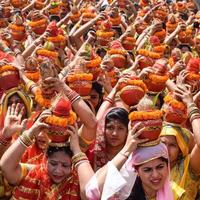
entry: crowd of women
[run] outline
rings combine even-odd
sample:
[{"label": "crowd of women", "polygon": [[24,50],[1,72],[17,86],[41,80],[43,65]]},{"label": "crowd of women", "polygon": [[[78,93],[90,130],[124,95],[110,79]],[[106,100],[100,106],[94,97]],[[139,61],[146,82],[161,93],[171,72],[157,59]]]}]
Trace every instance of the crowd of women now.
[{"label": "crowd of women", "polygon": [[194,0],[179,0],[173,1],[153,0],[9,0],[0,0],[0,161],[0,199],[27,200],[101,200],[200,200],[200,57],[200,14],[198,2]]}]

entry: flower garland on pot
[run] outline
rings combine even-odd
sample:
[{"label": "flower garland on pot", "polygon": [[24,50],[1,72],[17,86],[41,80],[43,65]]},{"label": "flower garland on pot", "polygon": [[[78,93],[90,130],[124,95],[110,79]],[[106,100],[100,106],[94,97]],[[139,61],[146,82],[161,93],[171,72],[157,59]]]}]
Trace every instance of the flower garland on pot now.
[{"label": "flower garland on pot", "polygon": [[104,22],[105,21],[101,22],[100,29],[96,31],[97,38],[97,42],[100,46],[105,47],[107,47],[110,41],[112,41],[115,34],[113,30],[111,29],[112,25],[109,20],[107,20]]},{"label": "flower garland on pot", "polygon": [[[0,66],[0,81],[1,89],[5,90],[6,92],[6,90],[11,88],[16,87],[20,84],[20,79],[18,69],[13,66],[10,64],[5,63],[1,63]],[[11,81],[8,81],[9,80]]]},{"label": "flower garland on pot", "polygon": [[174,95],[171,93],[169,93],[164,99],[163,112],[164,110],[164,120],[171,123],[181,124],[186,121],[187,117],[187,106],[182,102],[176,99]]},{"label": "flower garland on pot", "polygon": [[31,27],[31,30],[37,35],[42,35],[45,31],[47,27],[48,23],[48,21],[46,17],[38,13],[35,13],[32,17],[31,21],[27,24]]},{"label": "flower garland on pot", "polygon": [[147,88],[143,81],[141,80],[139,80],[139,78],[135,76],[131,76],[130,78],[121,83],[120,82],[119,88],[120,92],[119,93],[120,97],[124,103],[130,106],[136,105],[145,94],[147,92]]},{"label": "flower garland on pot", "polygon": [[48,135],[52,142],[53,141],[55,143],[64,143],[68,140],[70,135],[69,134],[67,130],[68,125],[69,126],[73,126],[75,123],[77,118],[76,114],[72,110],[70,101],[68,99],[61,97],[59,97],[59,98],[54,104],[51,109],[52,110],[51,112],[52,114],[45,119],[45,122],[50,125],[51,128],[49,132],[48,130]]},{"label": "flower garland on pot", "polygon": [[186,82],[189,83],[193,81],[200,81],[200,58],[191,58],[188,63],[186,69],[187,72],[188,70],[188,75],[186,77]]},{"label": "flower garland on pot", "polygon": [[139,138],[142,139],[149,139],[149,141],[140,145],[141,146],[149,146],[157,144],[159,141],[159,137],[162,127],[162,122],[163,112],[159,110],[152,110],[146,111],[146,110],[144,111],[134,111],[129,114],[129,119],[131,122],[131,126],[133,126],[139,122],[141,123],[141,127],[145,127],[145,130],[140,134]]},{"label": "flower garland on pot", "polygon": [[57,73],[54,65],[51,61],[46,59],[40,64],[40,68],[41,82],[40,86],[38,87],[34,95],[35,95],[35,101],[42,107],[48,108],[51,106],[51,102],[53,98],[54,98],[56,94],[55,90],[51,89],[48,84],[45,83],[45,79],[51,77],[57,77]]},{"label": "flower garland on pot", "polygon": [[26,38],[26,32],[25,27],[23,23],[22,17],[18,16],[20,15],[15,15],[14,18],[13,24],[12,22],[9,26],[10,32],[14,40],[19,41],[17,42],[21,42],[25,40]]},{"label": "flower garland on pot", "polygon": [[144,81],[148,89],[148,91],[153,92],[159,92],[165,89],[166,85],[166,82],[168,79],[169,78],[167,74],[167,64],[165,60],[161,59],[159,60],[157,60],[153,66],[153,69],[155,69],[155,73],[149,73],[147,77]]},{"label": "flower garland on pot", "polygon": [[121,43],[118,41],[116,40],[112,42],[110,46],[110,50],[107,51],[107,55],[111,58],[113,62],[115,67],[120,69],[125,68],[126,68],[127,60],[126,61],[126,56],[127,52],[126,51],[123,47]]},{"label": "flower garland on pot", "polygon": [[81,55],[84,59],[86,61],[85,68],[86,66],[86,71],[88,71],[88,72],[93,74],[93,81],[96,80],[99,75],[101,70],[100,68],[101,60],[102,60],[101,57],[96,54],[92,48],[93,47],[89,44],[88,43],[85,47],[84,51],[81,54]]},{"label": "flower garland on pot", "polygon": [[40,73],[38,68],[38,64],[36,58],[32,57],[29,57],[27,61],[25,63],[25,71],[24,69],[26,77],[34,82],[38,82],[40,78]]},{"label": "flower garland on pot", "polygon": [[69,83],[69,87],[78,93],[82,96],[88,96],[92,88],[92,84],[93,76],[91,73],[77,72],[76,73],[68,75],[66,78],[66,81],[68,85]]}]

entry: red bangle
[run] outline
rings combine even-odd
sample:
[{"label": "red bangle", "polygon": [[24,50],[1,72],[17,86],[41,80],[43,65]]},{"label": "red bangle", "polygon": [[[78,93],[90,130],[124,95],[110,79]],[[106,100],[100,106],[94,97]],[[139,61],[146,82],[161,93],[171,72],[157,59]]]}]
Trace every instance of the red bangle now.
[{"label": "red bangle", "polygon": [[7,146],[11,141],[12,138],[5,138],[2,134],[1,132],[0,137],[0,144],[4,145],[2,146]]}]

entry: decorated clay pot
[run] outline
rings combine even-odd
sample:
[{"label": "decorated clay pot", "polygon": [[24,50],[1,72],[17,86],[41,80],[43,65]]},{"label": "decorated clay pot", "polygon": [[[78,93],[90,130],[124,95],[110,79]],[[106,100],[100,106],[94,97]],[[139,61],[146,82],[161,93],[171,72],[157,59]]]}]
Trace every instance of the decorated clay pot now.
[{"label": "decorated clay pot", "polygon": [[134,50],[132,49],[136,46],[135,45],[136,40],[132,37],[125,37],[125,38],[122,43],[122,44],[124,48],[125,49],[129,51]]},{"label": "decorated clay pot", "polygon": [[[5,66],[0,66],[0,84],[2,89],[5,90],[18,86],[20,82],[20,79],[19,74],[17,69],[12,66],[8,65],[3,65]],[[8,81],[11,80],[13,81]]]},{"label": "decorated clay pot", "polygon": [[87,96],[89,95],[92,88],[92,82],[86,81],[74,81],[74,82],[69,84],[69,87],[78,93],[82,96]]},{"label": "decorated clay pot", "polygon": [[141,139],[149,139],[149,141],[154,141],[158,139],[162,128],[162,111],[158,110],[153,110],[155,111],[135,111],[129,114],[129,118],[131,121],[131,125],[133,126],[139,122],[141,123],[140,129],[141,128],[145,127],[145,129],[141,134],[139,137]]}]

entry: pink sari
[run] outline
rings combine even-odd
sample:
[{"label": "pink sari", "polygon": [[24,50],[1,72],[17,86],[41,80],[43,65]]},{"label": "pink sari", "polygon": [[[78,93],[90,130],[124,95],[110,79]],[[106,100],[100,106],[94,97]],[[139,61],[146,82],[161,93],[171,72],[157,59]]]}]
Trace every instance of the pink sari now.
[{"label": "pink sari", "polygon": [[[129,158],[120,171],[118,171],[116,167],[112,164],[112,161],[108,163],[107,173],[102,193],[101,195],[100,193],[97,179],[95,174],[86,186],[86,194],[88,200],[124,200],[128,198],[131,192],[133,186],[135,182],[137,176],[137,172],[134,170],[133,165],[139,165],[161,157],[168,159],[168,154],[166,146],[161,143],[155,146],[143,147],[139,147]],[[169,175],[168,175],[165,182],[163,186],[157,193],[156,200],[172,200],[174,199],[172,190],[170,186]],[[169,174],[170,172],[170,168],[168,164]]]}]

